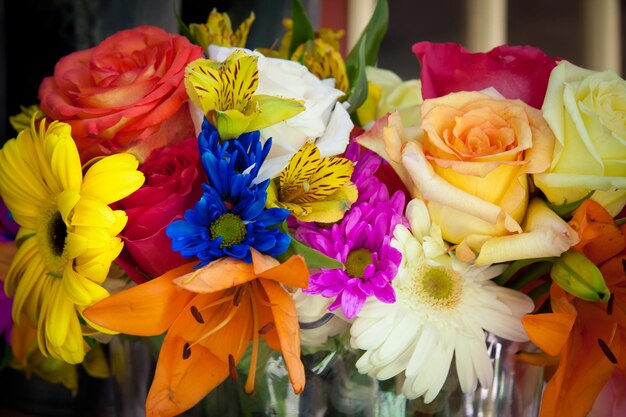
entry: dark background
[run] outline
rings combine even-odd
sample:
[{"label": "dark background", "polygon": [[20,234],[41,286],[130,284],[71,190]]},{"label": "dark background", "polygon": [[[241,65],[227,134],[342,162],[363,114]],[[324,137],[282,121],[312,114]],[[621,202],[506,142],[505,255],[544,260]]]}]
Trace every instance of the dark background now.
[{"label": "dark background", "polygon": [[[0,0],[0,142],[15,135],[6,116],[19,113],[21,105],[36,104],[38,85],[44,77],[51,75],[57,60],[76,50],[91,47],[116,31],[144,24],[152,24],[170,31],[177,31],[177,24],[173,12],[175,6],[185,22],[203,22],[212,8],[228,12],[235,26],[254,10],[257,16],[251,30],[249,47],[269,46],[282,35],[281,19],[290,15],[290,0]],[[394,71],[405,79],[419,77],[419,65],[410,51],[411,44],[422,40],[464,43],[465,23],[465,0],[418,1],[414,0],[389,0],[390,14],[389,31],[381,47],[379,65]],[[512,45],[529,44],[544,50],[549,55],[562,57],[583,66],[583,0],[509,0],[508,19],[508,43]],[[315,26],[320,21],[317,11],[321,0],[302,0]],[[626,0],[622,0],[622,28],[626,27]],[[623,68],[626,68],[626,52],[622,52]],[[326,1],[325,6],[342,3]],[[622,40],[622,49],[626,49],[626,40]]]}]

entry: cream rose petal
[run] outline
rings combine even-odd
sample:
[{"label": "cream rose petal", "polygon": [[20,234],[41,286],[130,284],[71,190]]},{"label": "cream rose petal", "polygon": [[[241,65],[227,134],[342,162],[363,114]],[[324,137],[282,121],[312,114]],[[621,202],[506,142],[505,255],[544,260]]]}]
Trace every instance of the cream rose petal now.
[{"label": "cream rose petal", "polygon": [[533,199],[529,205],[526,216],[524,233],[515,235],[496,237],[486,240],[480,249],[480,253],[475,262],[476,265],[484,265],[514,260],[556,256],[564,252],[579,241],[578,234],[540,199]]},{"label": "cream rose petal", "polygon": [[437,175],[426,159],[421,144],[417,142],[406,143],[402,156],[402,160],[410,176],[425,200],[432,200],[446,206],[471,215],[492,224],[496,224],[500,220],[504,221],[504,227],[511,232],[521,232],[521,227],[513,218],[498,206],[458,189]]},{"label": "cream rose petal", "polygon": [[414,130],[404,129],[399,114],[395,112],[381,118],[366,132],[357,138],[356,142],[368,149],[372,150],[390,164],[405,186],[413,197],[417,197],[419,192],[412,180],[406,168],[402,163],[402,148],[405,143],[415,141],[422,133],[422,129]]}]

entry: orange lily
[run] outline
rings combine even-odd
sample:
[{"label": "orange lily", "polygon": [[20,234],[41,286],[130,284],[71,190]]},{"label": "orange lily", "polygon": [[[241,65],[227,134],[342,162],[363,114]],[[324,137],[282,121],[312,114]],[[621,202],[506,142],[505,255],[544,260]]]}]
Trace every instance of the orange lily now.
[{"label": "orange lily", "polygon": [[258,351],[259,337],[264,338],[268,345],[283,355],[294,391],[297,395],[303,390],[305,379],[304,368],[300,358],[300,344],[298,320],[294,303],[290,295],[280,284],[304,288],[308,283],[308,271],[303,258],[296,255],[281,263],[252,249],[252,265],[226,256],[196,270],[189,264],[177,268],[153,280],[114,295],[85,310],[84,317],[100,326],[124,333],[142,336],[158,335],[168,330],[161,349],[154,378],[146,403],[146,415],[157,417],[175,416],[190,408],[230,375],[236,377],[236,365],[242,357],[250,341],[252,341],[250,372],[244,388],[247,394],[253,392]]},{"label": "orange lily", "polygon": [[543,394],[539,417],[584,417],[591,409],[598,395],[611,376],[615,368],[626,371],[626,240],[626,224],[619,228],[601,206],[588,199],[577,211],[570,224],[581,236],[581,242],[573,248],[584,253],[599,266],[612,297],[608,303],[583,301],[568,294],[553,283],[550,295],[553,313],[525,316],[523,323],[530,339],[546,353],[542,355],[521,355],[522,360],[546,366],[558,364],[556,371],[549,380]]}]

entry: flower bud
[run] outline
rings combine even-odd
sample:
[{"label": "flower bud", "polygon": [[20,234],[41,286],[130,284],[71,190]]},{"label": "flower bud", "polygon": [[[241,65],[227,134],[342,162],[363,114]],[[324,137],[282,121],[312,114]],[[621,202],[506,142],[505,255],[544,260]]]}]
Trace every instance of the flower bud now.
[{"label": "flower bud", "polygon": [[552,279],[565,291],[579,298],[589,301],[598,301],[607,302],[610,297],[610,291],[607,286],[600,270],[584,255],[571,249],[561,255],[559,259],[554,263],[550,273]]}]

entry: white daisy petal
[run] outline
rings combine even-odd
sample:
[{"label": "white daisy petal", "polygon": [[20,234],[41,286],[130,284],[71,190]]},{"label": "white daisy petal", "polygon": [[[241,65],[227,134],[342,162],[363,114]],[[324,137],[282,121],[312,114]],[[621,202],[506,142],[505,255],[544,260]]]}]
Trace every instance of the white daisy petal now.
[{"label": "white daisy petal", "polygon": [[[434,400],[437,395],[441,390],[447,378],[454,350],[454,346],[445,346],[441,352],[441,363],[442,367],[440,368],[439,372],[435,372],[428,390],[425,394],[424,399],[424,403],[428,404]],[[442,370],[445,369],[445,372]]]},{"label": "white daisy petal", "polygon": [[480,383],[483,388],[488,388],[491,384],[493,380],[493,366],[488,354],[486,344],[482,341],[472,341],[467,347],[471,353],[474,369]]},{"label": "white daisy petal", "polygon": [[466,393],[474,391],[477,385],[477,377],[474,368],[471,352],[466,346],[467,340],[463,337],[457,337],[455,345],[455,362],[458,378],[462,391]]},{"label": "white daisy petal", "polygon": [[413,352],[413,344],[410,344],[400,355],[400,356],[393,360],[387,365],[382,368],[375,376],[378,380],[385,380],[394,377],[405,369],[408,362]]},{"label": "white daisy petal", "polygon": [[421,370],[430,355],[429,354],[435,347],[437,338],[436,331],[428,325],[424,325],[420,334],[413,354],[407,366],[405,373],[407,377],[415,377]]}]

